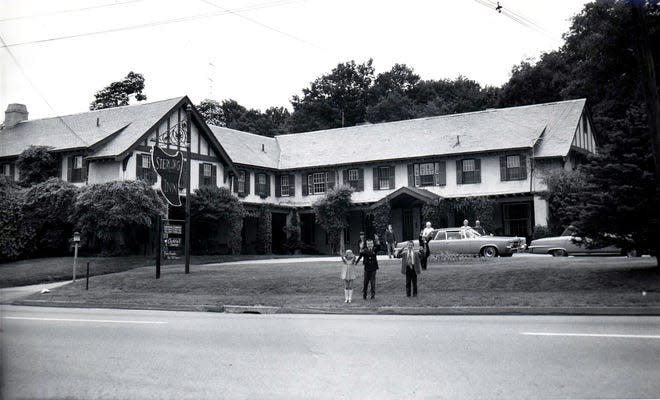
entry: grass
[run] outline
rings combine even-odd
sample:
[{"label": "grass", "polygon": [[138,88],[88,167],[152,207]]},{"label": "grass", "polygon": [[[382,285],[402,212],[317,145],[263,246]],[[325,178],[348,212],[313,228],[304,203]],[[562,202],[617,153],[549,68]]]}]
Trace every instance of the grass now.
[{"label": "grass", "polygon": [[[71,280],[73,275],[73,257],[52,257],[50,258],[32,259],[0,264],[0,288],[29,285],[43,283]],[[79,257],[76,273],[76,278],[84,278],[86,271],[86,263],[90,262],[90,276],[97,276],[130,270],[136,268],[156,265],[153,256],[126,256],[124,257]],[[292,257],[290,256],[228,255],[214,256],[191,256],[191,264],[195,265],[233,261],[279,257]],[[163,265],[180,265],[183,260],[163,261]]]},{"label": "grass", "polygon": [[201,265],[193,268],[191,274],[186,276],[180,267],[168,266],[163,268],[161,279],[154,279],[154,268],[137,268],[126,272],[90,278],[90,291],[84,291],[84,282],[68,285],[45,295],[34,295],[30,299],[76,302],[88,305],[139,306],[252,305],[262,305],[298,308],[318,308],[328,311],[345,311],[392,306],[444,307],[465,306],[577,307],[592,306],[660,306],[660,272],[652,258],[582,258],[514,257],[488,261],[472,260],[430,265],[419,277],[419,298],[405,297],[405,277],[400,274],[400,260],[383,261],[377,276],[377,300],[363,301],[360,294],[362,273],[360,267],[353,304],[344,304],[339,262],[311,262],[288,264]]}]

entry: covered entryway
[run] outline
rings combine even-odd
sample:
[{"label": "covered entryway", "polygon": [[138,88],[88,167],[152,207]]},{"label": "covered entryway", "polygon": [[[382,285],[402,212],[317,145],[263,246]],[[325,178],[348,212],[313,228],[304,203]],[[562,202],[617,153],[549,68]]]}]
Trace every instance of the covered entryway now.
[{"label": "covered entryway", "polygon": [[390,219],[397,241],[409,240],[416,239],[423,227],[422,214],[422,208],[424,204],[428,204],[433,202],[440,198],[440,196],[424,189],[406,187],[402,187],[375,203],[370,207],[372,210],[382,206],[385,202],[389,202],[391,210]]}]

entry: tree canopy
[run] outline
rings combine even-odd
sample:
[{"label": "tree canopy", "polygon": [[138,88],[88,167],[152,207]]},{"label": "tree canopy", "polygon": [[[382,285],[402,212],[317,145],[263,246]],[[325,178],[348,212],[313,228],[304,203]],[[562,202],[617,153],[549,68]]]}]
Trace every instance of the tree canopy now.
[{"label": "tree canopy", "polygon": [[147,96],[143,94],[145,78],[142,74],[131,71],[120,81],[113,82],[106,87],[96,92],[94,99],[90,105],[90,110],[95,110],[128,105],[131,95],[135,96],[137,102],[147,100]]},{"label": "tree canopy", "polygon": [[50,152],[51,148],[44,146],[30,146],[19,155],[16,165],[20,172],[20,181],[21,185],[28,186],[40,183],[58,175],[59,170],[58,165],[58,159]]}]

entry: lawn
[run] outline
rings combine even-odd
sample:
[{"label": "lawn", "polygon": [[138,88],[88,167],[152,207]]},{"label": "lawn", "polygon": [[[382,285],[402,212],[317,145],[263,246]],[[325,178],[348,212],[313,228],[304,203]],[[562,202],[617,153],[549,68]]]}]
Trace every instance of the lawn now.
[{"label": "lawn", "polygon": [[[73,257],[52,257],[50,258],[32,259],[0,264],[0,288],[35,284],[67,280],[71,280],[73,275]],[[90,262],[90,276],[102,275],[130,270],[135,268],[155,265],[155,260],[153,256],[128,256],[124,257],[79,257],[76,278],[84,278],[86,271],[86,263]],[[191,264],[202,264],[279,257],[290,257],[292,256],[234,255],[217,255],[213,256],[191,256]],[[172,261],[164,261],[163,265],[181,265],[182,259]]]},{"label": "lawn", "polygon": [[660,272],[655,266],[655,258],[584,258],[514,257],[483,261],[478,259],[442,264],[432,264],[419,277],[419,298],[405,297],[405,277],[400,274],[399,260],[382,261],[377,277],[377,294],[375,300],[362,300],[360,291],[362,271],[358,277],[353,304],[344,304],[342,283],[339,277],[341,265],[337,262],[322,262],[228,265],[202,265],[194,267],[190,275],[185,275],[181,267],[165,266],[160,280],[154,279],[154,268],[138,268],[120,273],[90,278],[90,290],[85,292],[84,281],[57,289],[49,294],[31,296],[32,300],[73,302],[90,306],[96,305],[138,307],[208,306],[237,305],[261,305],[343,312],[392,306],[449,307],[464,306],[573,307],[606,306],[660,306]]}]

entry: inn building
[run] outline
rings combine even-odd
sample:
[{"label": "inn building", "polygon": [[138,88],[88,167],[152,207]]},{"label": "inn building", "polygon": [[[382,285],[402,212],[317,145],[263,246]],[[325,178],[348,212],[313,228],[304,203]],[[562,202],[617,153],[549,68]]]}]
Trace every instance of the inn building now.
[{"label": "inn building", "polygon": [[[47,145],[58,158],[61,178],[79,186],[116,180],[144,180],[158,188],[160,183],[151,165],[150,151],[155,144],[163,146],[168,135],[177,135],[187,120],[186,108],[190,108],[191,134],[191,172],[181,182],[182,195],[186,179],[190,179],[191,190],[207,185],[230,188],[249,211],[267,203],[272,215],[273,251],[281,250],[286,239],[283,228],[295,212],[300,217],[302,241],[321,253],[331,252],[325,233],[316,223],[311,205],[333,187],[344,183],[354,188],[352,198],[354,205],[349,218],[350,228],[344,233],[347,243],[355,242],[360,231],[374,232],[369,211],[388,201],[391,209],[390,219],[398,240],[416,237],[423,225],[421,207],[442,198],[486,196],[495,201],[495,222],[490,231],[507,235],[530,236],[534,225],[547,225],[548,205],[537,194],[545,189],[543,178],[548,171],[575,168],[598,148],[585,98],[574,100],[474,112],[267,137],[206,124],[187,96],[167,100],[29,121],[26,106],[9,104],[0,136],[0,172],[11,179],[19,179],[20,171],[14,166],[18,155],[30,145]],[[246,216],[242,236],[248,252],[254,244],[259,220]],[[444,225],[461,225],[462,215],[447,215]],[[172,215],[182,212],[170,208]]]}]

